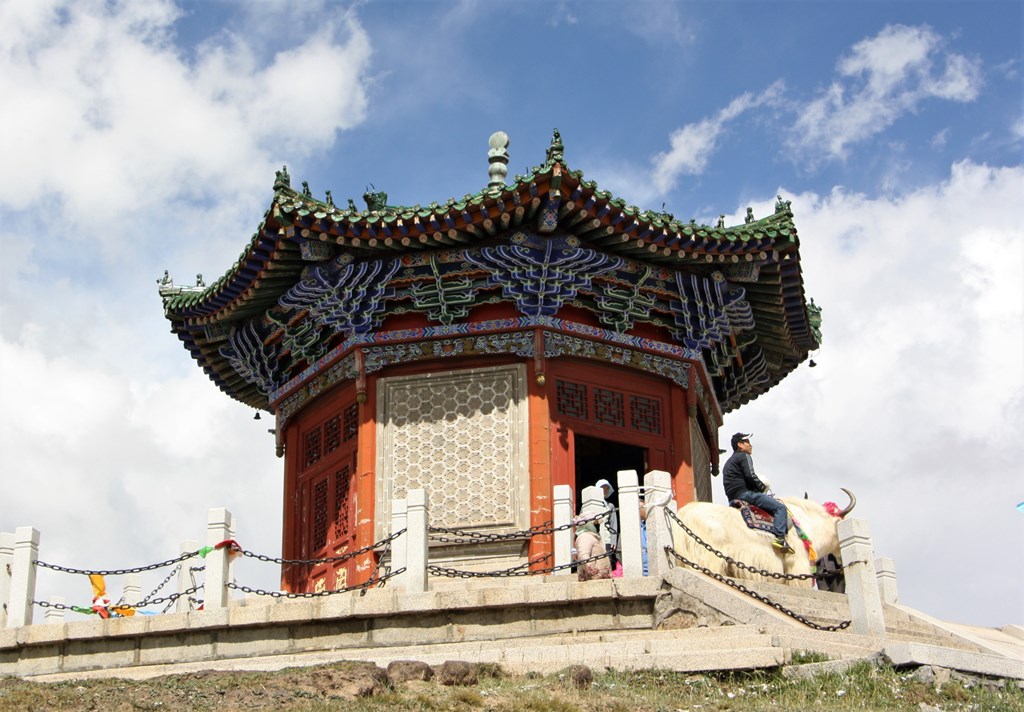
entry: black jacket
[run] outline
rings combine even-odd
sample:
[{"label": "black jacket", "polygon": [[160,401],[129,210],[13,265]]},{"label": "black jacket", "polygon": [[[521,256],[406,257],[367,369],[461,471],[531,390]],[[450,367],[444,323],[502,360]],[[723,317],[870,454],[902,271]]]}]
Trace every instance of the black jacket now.
[{"label": "black jacket", "polygon": [[738,499],[743,491],[763,492],[768,489],[755,473],[751,456],[741,451],[735,451],[728,459],[723,469],[723,481],[725,492],[729,500]]}]

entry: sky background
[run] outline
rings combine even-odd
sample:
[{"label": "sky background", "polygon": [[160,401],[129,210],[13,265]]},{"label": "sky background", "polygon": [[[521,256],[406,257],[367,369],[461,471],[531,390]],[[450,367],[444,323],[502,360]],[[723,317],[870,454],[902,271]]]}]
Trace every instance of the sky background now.
[{"label": "sky background", "polygon": [[[511,175],[542,162],[553,128],[561,130],[567,164],[633,204],[707,222],[741,223],[748,205],[759,218],[771,213],[777,194],[791,201],[800,237],[806,291],[823,309],[823,342],[813,370],[805,364],[760,399],[727,416],[720,436],[753,431],[757,467],[776,492],[844,502],[839,486],[853,489],[873,535],[876,555],[895,558],[901,602],[944,620],[983,625],[1024,624],[1024,513],[1014,507],[1024,499],[1024,301],[1022,4],[1018,2],[390,2],[0,1],[0,532],[31,525],[41,530],[41,560],[77,568],[120,568],[172,559],[182,539],[204,540],[207,508],[225,506],[237,516],[239,543],[258,553],[280,554],[283,462],[274,457],[272,421],[219,393],[168,329],[155,283],[166,268],[178,284],[211,283],[236,261],[270,204],[275,170],[287,164],[294,186],[307,179],[317,197],[330,189],[339,205],[374,184],[394,204],[428,203],[479,191],[487,182],[487,138],[498,129],[510,134]],[[37,595],[88,605],[91,592],[84,578],[42,572]],[[243,559],[235,572],[240,585],[276,588],[277,567]],[[143,594],[162,578],[163,571],[145,575]]]}]

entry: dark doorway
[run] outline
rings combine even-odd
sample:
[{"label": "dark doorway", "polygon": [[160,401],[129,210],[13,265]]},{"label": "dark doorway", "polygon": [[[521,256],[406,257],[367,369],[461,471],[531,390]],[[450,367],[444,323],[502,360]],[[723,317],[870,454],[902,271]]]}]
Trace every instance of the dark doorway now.
[{"label": "dark doorway", "polygon": [[582,500],[581,493],[583,488],[594,485],[599,479],[607,479],[616,489],[609,501],[618,507],[618,494],[617,472],[621,470],[635,470],[641,478],[647,469],[647,453],[645,448],[609,440],[574,434],[575,463],[575,505],[578,512]]}]

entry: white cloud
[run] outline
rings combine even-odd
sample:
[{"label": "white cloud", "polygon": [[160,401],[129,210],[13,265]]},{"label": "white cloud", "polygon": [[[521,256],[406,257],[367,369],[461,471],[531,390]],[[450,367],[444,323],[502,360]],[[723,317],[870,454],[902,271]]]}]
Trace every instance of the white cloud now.
[{"label": "white cloud", "polygon": [[950,129],[947,127],[934,134],[930,142],[931,146],[934,148],[940,148],[946,145],[950,136]]},{"label": "white cloud", "polygon": [[719,138],[728,124],[747,111],[778,101],[784,87],[781,82],[776,82],[759,94],[745,93],[737,97],[715,115],[695,123],[684,125],[670,135],[670,150],[653,157],[652,181],[657,194],[664,195],[673,189],[679,174],[696,175],[704,171],[711,156],[717,147]]},{"label": "white cloud", "polygon": [[[5,10],[11,22],[0,24],[0,93],[18,100],[0,103],[0,152],[5,158],[5,170],[0,176],[0,205],[21,211],[37,204],[65,206],[68,220],[110,223],[124,213],[150,211],[179,196],[196,197],[201,186],[218,185],[229,191],[246,191],[266,183],[282,149],[294,158],[330,143],[337,131],[353,127],[365,118],[366,96],[363,88],[370,55],[369,40],[353,14],[324,22],[303,43],[265,58],[242,37],[222,34],[202,47],[192,63],[170,42],[178,10],[172,2],[151,0],[120,4],[93,2],[55,3],[37,12]],[[114,238],[106,229],[91,237]]]},{"label": "white cloud", "polygon": [[679,3],[662,0],[644,0],[640,2],[625,3],[621,6],[622,14],[621,27],[645,42],[650,43],[662,42],[680,47],[687,47],[695,43],[696,36],[695,31],[682,15],[680,9],[686,6]]},{"label": "white cloud", "polygon": [[[205,539],[206,508],[226,505],[238,513],[249,548],[272,554],[280,549],[280,506],[265,506],[279,495],[281,468],[265,421],[253,422],[252,411],[225,397],[191,361],[161,318],[155,280],[162,271],[205,271],[210,282],[235,260],[266,203],[274,172],[286,155],[291,163],[330,147],[337,134],[366,120],[365,83],[372,49],[356,15],[287,13],[288,29],[300,36],[278,52],[258,33],[220,31],[196,49],[176,46],[179,8],[165,0],[61,2],[0,3],[0,152],[5,158],[0,187],[0,427],[0,471],[20,484],[5,493],[0,530],[31,524],[43,532],[42,558],[74,566],[135,564],[175,554],[182,538]],[[51,582],[75,603],[87,602],[88,588],[65,576]],[[258,6],[243,20],[252,28],[280,14],[272,6]],[[275,588],[277,568],[265,565],[250,584]]]},{"label": "white cloud", "polygon": [[[807,292],[823,309],[824,341],[814,370],[803,366],[769,393],[727,418],[723,436],[738,430],[759,433],[758,466],[782,494],[808,492],[818,499],[841,499],[840,485],[859,495],[858,514],[871,523],[876,555],[896,558],[903,602],[943,619],[963,621],[968,610],[978,624],[1021,623],[1024,581],[1002,563],[1020,529],[1020,513],[1013,509],[1022,495],[1015,434],[1024,427],[1024,231],[1009,206],[1024,192],[1024,168],[994,168],[963,161],[952,166],[948,181],[898,197],[873,197],[836,190],[828,195],[803,194],[793,198]],[[770,212],[770,200],[754,206],[756,215]],[[936,566],[942,569],[942,586],[935,586]],[[1003,546],[979,546],[977,542],[1005,542]]]},{"label": "white cloud", "polygon": [[944,50],[942,39],[927,26],[889,25],[876,36],[859,41],[837,65],[838,78],[818,97],[803,107],[797,120],[791,145],[805,153],[821,153],[825,159],[842,159],[847,155],[850,145],[864,141],[880,133],[906,114],[916,111],[922,102],[931,98],[968,103],[976,98],[982,85],[980,62],[976,59]]}]

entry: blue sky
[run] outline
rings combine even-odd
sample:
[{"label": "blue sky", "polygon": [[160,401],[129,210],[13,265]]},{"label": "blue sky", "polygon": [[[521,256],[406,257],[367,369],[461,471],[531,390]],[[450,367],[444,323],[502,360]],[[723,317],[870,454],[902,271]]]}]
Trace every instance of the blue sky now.
[{"label": "blue sky", "polygon": [[[589,2],[333,3],[40,0],[32,3],[0,2],[0,250],[0,465],[5,493],[0,532],[29,524],[42,530],[42,559],[66,565],[107,568],[170,559],[181,539],[202,538],[207,507],[226,506],[238,515],[243,545],[272,555],[280,549],[281,467],[263,421],[215,390],[168,331],[154,283],[165,268],[182,285],[224,274],[254,232],[271,198],[274,170],[287,163],[293,178],[342,203],[373,184],[397,204],[427,203],[478,191],[487,183],[487,137],[498,129],[510,134],[511,174],[541,162],[553,128],[561,130],[569,165],[641,208],[666,209],[685,219],[739,223],[748,205],[759,217],[771,212],[777,193],[793,201],[808,293],[824,308],[824,341],[814,370],[803,367],[766,395],[727,417],[723,437],[738,429],[757,433],[757,465],[778,491],[835,500],[841,485],[857,491],[859,514],[871,523],[877,555],[896,558],[902,602],[941,618],[982,625],[1024,624],[1024,580],[1005,562],[1020,560],[1024,471],[1018,459],[1024,424],[1024,243],[1018,208],[1023,190],[1022,4],[993,2]],[[48,575],[40,578],[40,594],[86,599],[86,586]],[[276,572],[244,562],[240,583],[272,587]]]}]

